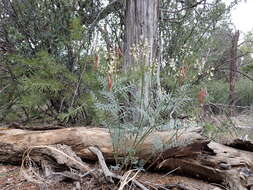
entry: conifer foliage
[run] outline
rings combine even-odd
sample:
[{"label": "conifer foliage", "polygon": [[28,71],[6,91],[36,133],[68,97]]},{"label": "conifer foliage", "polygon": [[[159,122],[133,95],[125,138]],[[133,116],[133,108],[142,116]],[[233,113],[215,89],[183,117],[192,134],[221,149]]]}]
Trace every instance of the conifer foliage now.
[{"label": "conifer foliage", "polygon": [[0,57],[1,61],[0,66],[1,79],[0,86],[1,91],[0,96],[0,120],[18,120],[22,122],[30,121],[35,119],[46,120],[56,120],[61,123],[78,123],[92,124],[92,108],[88,109],[92,106],[90,92],[97,88],[96,76],[91,67],[94,61],[94,57],[88,48],[89,42],[84,18],[78,11],[78,7],[82,6],[83,8],[92,9],[93,5],[77,4],[81,2],[71,0],[41,1],[25,0],[27,1],[1,1],[0,5],[1,13],[1,21],[0,25],[1,33],[0,40],[1,52]]}]

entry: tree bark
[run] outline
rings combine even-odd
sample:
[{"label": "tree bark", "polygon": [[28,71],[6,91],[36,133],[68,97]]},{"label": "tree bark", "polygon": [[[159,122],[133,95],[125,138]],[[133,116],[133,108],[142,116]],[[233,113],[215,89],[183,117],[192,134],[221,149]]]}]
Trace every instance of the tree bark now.
[{"label": "tree bark", "polygon": [[230,64],[229,69],[230,67],[229,82],[229,99],[230,111],[230,115],[234,115],[235,103],[236,103],[235,86],[236,82],[237,66],[237,51],[239,36],[240,35],[239,30],[235,32],[235,33],[232,37],[232,45],[230,51]]},{"label": "tree bark", "polygon": [[[62,144],[69,145],[77,155],[85,159],[96,160],[94,154],[89,151],[89,146],[95,146],[99,148],[104,155],[107,161],[114,160],[113,145],[109,131],[104,128],[94,128],[81,127],[77,128],[70,128],[42,131],[33,131],[17,129],[8,129],[0,131],[0,161],[5,162],[17,162],[21,161],[23,153],[29,148],[35,146],[42,146]],[[136,154],[139,158],[144,160],[156,158],[158,154],[163,158],[173,155],[187,155],[189,156],[201,152],[201,147],[210,142],[200,135],[200,128],[196,129],[192,129],[177,131],[154,132],[145,139],[136,149]],[[126,135],[125,146],[120,148],[119,157],[123,157],[127,155],[127,151],[133,144],[134,139]]]},{"label": "tree bark", "polygon": [[[137,68],[142,74],[141,78],[141,82],[139,92],[143,98],[145,104],[148,104],[149,100],[151,84],[151,67],[156,60],[157,56],[158,32],[158,16],[159,0],[126,0],[125,23],[125,46],[124,69],[127,73],[128,72]],[[137,54],[139,55],[135,55],[135,47],[141,51]]]},{"label": "tree bark", "polygon": [[159,0],[129,0],[126,2],[125,23],[126,30],[125,33],[125,62],[124,66],[126,70],[129,70],[134,64],[136,62],[132,54],[132,48],[137,45],[143,45],[144,41],[146,41],[150,47],[147,51],[148,51],[147,56],[143,56],[146,58],[147,64],[151,65],[154,58],[156,58],[157,47],[158,27],[158,14]]}]

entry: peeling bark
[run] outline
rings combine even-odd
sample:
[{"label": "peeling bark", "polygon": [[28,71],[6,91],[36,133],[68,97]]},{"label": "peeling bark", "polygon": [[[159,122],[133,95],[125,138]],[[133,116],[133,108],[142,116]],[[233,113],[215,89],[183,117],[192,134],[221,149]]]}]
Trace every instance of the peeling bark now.
[{"label": "peeling bark", "polygon": [[165,160],[158,165],[157,164],[158,169],[171,170],[178,168],[177,173],[184,175],[190,176],[203,179],[209,182],[221,184],[226,187],[232,190],[246,190],[253,187],[252,185],[253,175],[253,153],[241,150],[236,149],[223,145],[213,142],[207,145],[210,149],[214,151],[215,155],[212,155],[205,153],[198,155],[193,159],[188,157],[180,158],[172,158]]}]

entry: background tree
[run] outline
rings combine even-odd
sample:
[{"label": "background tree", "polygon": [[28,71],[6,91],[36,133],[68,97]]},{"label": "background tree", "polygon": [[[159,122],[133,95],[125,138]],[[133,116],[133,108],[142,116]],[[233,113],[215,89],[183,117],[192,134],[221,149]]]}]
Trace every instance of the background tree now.
[{"label": "background tree", "polygon": [[[162,1],[135,1],[127,1],[125,5],[122,1],[78,1],[68,0],[64,1],[56,0],[34,1],[30,0],[20,1],[9,1],[1,0],[0,5],[1,14],[0,33],[1,60],[0,67],[1,76],[0,89],[1,118],[12,120],[16,118],[26,121],[41,118],[52,119],[62,123],[75,123],[82,122],[88,124],[94,123],[98,121],[93,109],[94,105],[92,94],[96,94],[101,87],[102,78],[108,78],[110,68],[114,68],[115,79],[120,77],[137,65],[142,72],[141,76],[143,83],[141,92],[146,98],[150,95],[151,84],[155,87],[156,95],[165,92],[173,92],[185,85],[196,85],[213,75],[217,76],[218,72],[211,71],[223,58],[226,53],[220,50],[219,31],[226,31],[230,32],[228,14],[237,1],[228,6],[220,1]],[[139,54],[139,64],[134,58],[133,46],[145,45],[146,38],[147,54]],[[132,20],[131,16],[136,10],[136,20]],[[114,77],[110,81],[112,90]],[[123,64],[123,52],[126,58]],[[224,46],[228,45],[224,41]]]},{"label": "background tree", "polygon": [[237,55],[238,47],[239,35],[240,35],[239,31],[236,31],[232,37],[230,53],[230,62],[229,66],[230,70],[229,81],[230,87],[229,100],[229,104],[231,107],[230,114],[233,115],[234,113],[234,106],[236,101],[235,92],[236,74],[238,70],[237,63]]}]

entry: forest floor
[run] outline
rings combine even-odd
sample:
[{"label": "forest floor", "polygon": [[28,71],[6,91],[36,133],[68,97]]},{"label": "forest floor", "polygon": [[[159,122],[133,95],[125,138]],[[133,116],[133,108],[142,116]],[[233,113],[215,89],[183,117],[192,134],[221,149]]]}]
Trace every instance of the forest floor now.
[{"label": "forest floor", "polygon": [[[42,189],[55,190],[86,190],[99,189],[103,190],[112,189],[119,189],[115,187],[119,184],[97,184],[95,180],[87,176],[81,183],[63,182],[48,185],[44,184],[38,185],[27,181],[20,173],[20,166],[7,165],[0,162],[0,190],[38,190]],[[202,190],[209,190],[213,189],[217,190],[224,189],[214,184],[208,184],[203,181],[191,178],[179,176],[174,176],[173,173],[169,175],[164,174],[160,173],[152,173],[144,172],[139,175],[138,180],[141,182],[150,183],[150,185],[154,184],[159,186],[160,185],[164,187],[168,184],[180,184],[187,189]],[[253,140],[253,113],[248,114],[243,114],[236,117],[232,117],[231,119],[235,125],[236,128],[240,128],[242,132],[240,135],[244,135],[247,134],[249,139]],[[222,118],[215,119],[219,120],[219,122]],[[167,189],[173,189],[172,187]]]},{"label": "forest floor", "polygon": [[[47,185],[43,184],[37,185],[33,183],[29,182],[23,177],[20,174],[20,167],[11,165],[0,165],[0,189],[3,190],[45,190],[43,189],[52,190],[102,190],[117,189],[121,184],[98,184],[91,178],[85,178],[82,183],[77,184],[72,182],[62,182],[54,184]],[[185,189],[198,190],[219,190],[223,188],[219,188],[216,184],[208,184],[203,181],[187,177],[172,175],[168,175],[160,173],[155,173],[143,172],[138,176],[138,181],[145,182],[151,186],[155,186],[168,187],[168,189],[177,189],[176,187],[184,187]],[[129,187],[126,189],[135,189],[130,187]]]},{"label": "forest floor", "polygon": [[241,128],[248,129],[252,129],[253,131],[253,113],[244,113],[246,114],[242,114],[238,116],[230,118],[232,119],[232,120],[235,124],[237,126]]},{"label": "forest floor", "polygon": [[20,166],[16,166],[10,165],[0,164],[0,189],[3,190],[40,190],[44,189],[55,190],[73,190],[73,187],[76,187],[71,183],[67,183],[65,182],[52,185],[48,188],[43,184],[44,185],[37,185],[33,183],[29,182],[23,177],[20,174]]}]

